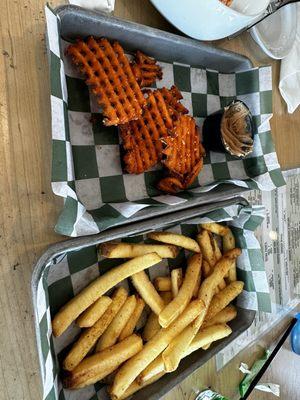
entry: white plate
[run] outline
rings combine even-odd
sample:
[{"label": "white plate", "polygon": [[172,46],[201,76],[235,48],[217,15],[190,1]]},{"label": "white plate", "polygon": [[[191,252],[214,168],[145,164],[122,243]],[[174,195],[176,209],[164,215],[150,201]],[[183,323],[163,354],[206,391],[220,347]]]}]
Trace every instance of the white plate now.
[{"label": "white plate", "polygon": [[269,57],[276,59],[281,59],[288,55],[293,45],[295,39],[297,28],[297,4],[291,4],[284,7],[254,27],[250,31],[251,35],[256,42]]},{"label": "white plate", "polygon": [[[231,8],[226,6],[218,0],[150,0],[153,4],[163,16],[177,28],[187,35],[199,40],[217,40],[232,35],[241,30],[254,23],[258,16],[262,13],[269,3],[269,0],[259,0],[258,4],[260,8],[254,7],[246,8],[241,5],[242,1],[235,0],[233,5],[236,9]],[[256,2],[257,5],[257,0],[246,0]]]}]

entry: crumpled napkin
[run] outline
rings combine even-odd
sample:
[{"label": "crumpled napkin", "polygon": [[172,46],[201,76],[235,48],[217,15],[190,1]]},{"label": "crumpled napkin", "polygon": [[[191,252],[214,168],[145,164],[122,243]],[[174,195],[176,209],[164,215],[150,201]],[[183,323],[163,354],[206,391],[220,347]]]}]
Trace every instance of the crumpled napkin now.
[{"label": "crumpled napkin", "polygon": [[112,12],[114,9],[115,4],[115,0],[69,0],[69,3],[72,4],[80,6],[84,8],[101,11],[108,12]]},{"label": "crumpled napkin", "polygon": [[281,66],[279,88],[281,94],[287,104],[288,113],[292,113],[296,110],[300,103],[300,4],[297,4],[297,31],[296,35],[295,42],[291,51],[281,62]]}]

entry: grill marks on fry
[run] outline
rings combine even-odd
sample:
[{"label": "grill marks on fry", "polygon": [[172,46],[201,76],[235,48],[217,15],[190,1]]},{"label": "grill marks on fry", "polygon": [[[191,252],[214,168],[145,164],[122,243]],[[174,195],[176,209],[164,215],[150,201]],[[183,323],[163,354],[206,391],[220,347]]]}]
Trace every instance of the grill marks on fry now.
[{"label": "grill marks on fry", "polygon": [[111,45],[107,39],[96,39],[90,36],[86,42],[82,40],[77,41],[77,43],[68,47],[67,52],[72,58],[73,62],[86,77],[86,84],[91,86],[93,92],[97,98],[99,105],[103,108],[104,124],[108,126],[111,125],[123,124],[139,117],[146,102],[146,100],[134,76],[128,60],[121,46],[116,42]]},{"label": "grill marks on fry", "polygon": [[174,120],[182,113],[186,113],[189,111],[178,101],[183,97],[177,88],[174,86],[169,90],[165,88],[146,92],[148,96],[146,100],[146,105],[142,115],[138,120],[132,121],[127,124],[120,126],[120,134],[123,141],[123,147],[126,153],[124,157],[125,168],[127,172],[136,174],[144,172],[159,162],[162,156],[163,146],[161,139],[167,137],[174,124]]}]

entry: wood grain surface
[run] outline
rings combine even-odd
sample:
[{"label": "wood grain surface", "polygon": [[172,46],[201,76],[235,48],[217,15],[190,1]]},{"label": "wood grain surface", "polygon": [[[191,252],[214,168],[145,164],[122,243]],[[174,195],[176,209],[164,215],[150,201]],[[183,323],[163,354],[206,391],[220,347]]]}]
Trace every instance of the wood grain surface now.
[{"label": "wood grain surface", "polygon": [[[51,244],[64,238],[55,234],[53,228],[62,204],[51,192],[50,181],[51,150],[50,115],[48,69],[45,45],[45,35],[44,0],[1,0],[0,49],[0,243],[0,400],[37,400],[41,398],[41,388],[33,322],[30,284],[33,265],[41,254]],[[255,359],[259,347],[255,346],[252,351],[241,355],[232,361],[220,374],[216,374],[214,360],[209,362],[164,398],[168,400],[182,400],[194,398],[193,390],[209,385],[229,396],[233,396],[241,376],[237,369],[240,360],[251,362]],[[300,162],[298,126],[300,122],[300,111],[289,116],[277,90],[279,70],[279,62],[272,62],[274,86],[274,116],[271,123],[279,157],[283,168],[298,167]],[[115,14],[123,18],[168,30],[175,31],[156,11],[147,0],[116,0]],[[262,62],[253,51],[248,34],[231,41],[221,41],[217,45],[248,55],[256,65]],[[51,6],[62,4],[62,1],[50,1]],[[273,337],[270,333],[265,339],[271,341]]]}]

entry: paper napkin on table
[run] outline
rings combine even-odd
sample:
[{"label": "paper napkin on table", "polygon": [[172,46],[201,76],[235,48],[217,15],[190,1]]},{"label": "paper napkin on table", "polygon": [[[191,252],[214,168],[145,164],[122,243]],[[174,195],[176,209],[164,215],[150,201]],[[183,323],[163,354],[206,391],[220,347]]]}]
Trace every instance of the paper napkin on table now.
[{"label": "paper napkin on table", "polygon": [[281,62],[281,67],[279,87],[280,92],[282,96],[287,104],[288,112],[293,113],[300,104],[300,5],[297,3],[297,20],[298,24],[295,42],[291,51]]},{"label": "paper napkin on table", "polygon": [[69,0],[69,3],[72,4],[80,6],[84,8],[101,11],[108,12],[112,12],[114,9],[115,4],[115,0]]}]

